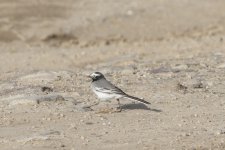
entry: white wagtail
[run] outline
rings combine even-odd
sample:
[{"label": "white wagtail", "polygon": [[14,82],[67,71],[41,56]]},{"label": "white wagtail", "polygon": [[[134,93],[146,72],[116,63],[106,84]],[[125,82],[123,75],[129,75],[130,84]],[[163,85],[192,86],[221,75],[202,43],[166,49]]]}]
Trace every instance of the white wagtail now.
[{"label": "white wagtail", "polygon": [[150,103],[142,99],[132,96],[131,96],[127,94],[117,87],[111,83],[107,80],[106,79],[102,73],[98,72],[95,72],[89,75],[89,76],[92,80],[91,87],[93,91],[98,97],[100,100],[105,101],[113,99],[116,99],[118,102],[119,108],[121,109],[120,103],[119,99],[122,98],[126,98],[145,104],[150,104]]}]

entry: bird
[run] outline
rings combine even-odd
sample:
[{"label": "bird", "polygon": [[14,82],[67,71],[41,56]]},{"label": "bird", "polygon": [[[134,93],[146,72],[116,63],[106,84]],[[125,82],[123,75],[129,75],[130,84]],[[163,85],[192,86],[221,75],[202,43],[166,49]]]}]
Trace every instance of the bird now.
[{"label": "bird", "polygon": [[152,104],[149,102],[144,100],[137,97],[132,96],[127,94],[119,88],[111,83],[111,82],[107,80],[103,74],[99,72],[95,72],[91,74],[88,77],[92,79],[91,86],[92,91],[94,92],[101,101],[106,101],[114,99],[116,99],[118,103],[120,110],[121,108],[120,99],[122,98],[126,98],[147,105]]}]

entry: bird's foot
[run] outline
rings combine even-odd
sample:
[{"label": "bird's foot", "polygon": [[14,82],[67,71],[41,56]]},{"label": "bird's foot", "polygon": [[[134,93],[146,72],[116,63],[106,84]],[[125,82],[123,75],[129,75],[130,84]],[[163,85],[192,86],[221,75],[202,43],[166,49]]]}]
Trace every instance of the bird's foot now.
[{"label": "bird's foot", "polygon": [[114,108],[115,112],[122,112],[122,108],[121,107],[118,107]]},{"label": "bird's foot", "polygon": [[99,114],[97,113],[105,113],[103,114],[112,113],[120,112],[123,110],[120,108],[102,108],[104,109],[100,109],[95,113]]}]

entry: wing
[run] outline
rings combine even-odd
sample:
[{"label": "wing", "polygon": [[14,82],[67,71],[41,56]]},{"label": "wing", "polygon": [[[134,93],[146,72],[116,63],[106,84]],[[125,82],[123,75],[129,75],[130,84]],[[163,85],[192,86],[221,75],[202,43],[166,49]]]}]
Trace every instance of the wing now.
[{"label": "wing", "polygon": [[113,94],[126,95],[122,90],[115,86],[108,88],[99,87],[95,87],[95,89],[96,91],[108,94]]},{"label": "wing", "polygon": [[96,82],[92,84],[95,84],[95,90],[101,92],[110,94],[109,93],[119,94],[122,95],[126,95],[125,92],[124,92],[120,89],[108,81],[108,80],[105,79],[103,80],[96,81]]}]

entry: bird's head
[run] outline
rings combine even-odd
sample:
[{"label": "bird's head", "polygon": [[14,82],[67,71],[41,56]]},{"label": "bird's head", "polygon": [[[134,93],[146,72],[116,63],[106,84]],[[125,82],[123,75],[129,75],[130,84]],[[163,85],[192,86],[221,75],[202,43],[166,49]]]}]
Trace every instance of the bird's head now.
[{"label": "bird's head", "polygon": [[103,74],[99,72],[95,72],[91,74],[87,77],[89,77],[93,80],[92,81],[100,80],[99,79],[105,78]]}]

